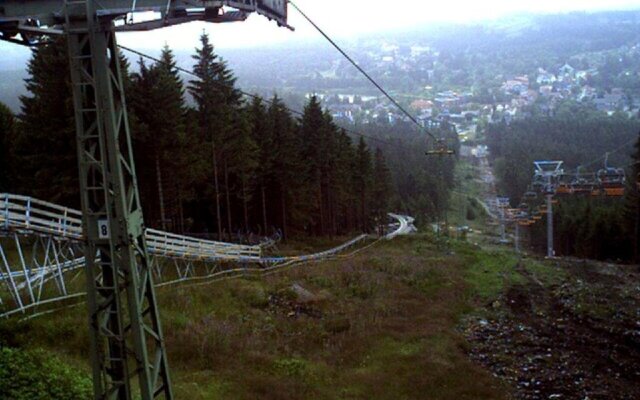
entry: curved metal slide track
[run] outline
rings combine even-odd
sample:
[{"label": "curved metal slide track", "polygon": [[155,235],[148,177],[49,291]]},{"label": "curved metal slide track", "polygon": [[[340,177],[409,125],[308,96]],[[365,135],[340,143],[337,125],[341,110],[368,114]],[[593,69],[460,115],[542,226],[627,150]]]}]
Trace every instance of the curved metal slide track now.
[{"label": "curved metal slide track", "polygon": [[[39,312],[49,309],[53,305],[68,305],[84,295],[84,268],[82,218],[80,211],[24,196],[2,193],[0,197],[0,317]],[[163,286],[184,282],[210,279],[221,276],[241,275],[247,273],[265,273],[296,264],[331,258],[368,239],[370,235],[361,235],[337,247],[317,253],[299,256],[279,257],[264,256],[262,245],[253,246],[200,239],[152,229],[147,229],[145,234],[156,286]],[[390,239],[414,231],[413,218],[395,214],[388,215],[398,222],[391,225],[393,231],[382,238]]]}]

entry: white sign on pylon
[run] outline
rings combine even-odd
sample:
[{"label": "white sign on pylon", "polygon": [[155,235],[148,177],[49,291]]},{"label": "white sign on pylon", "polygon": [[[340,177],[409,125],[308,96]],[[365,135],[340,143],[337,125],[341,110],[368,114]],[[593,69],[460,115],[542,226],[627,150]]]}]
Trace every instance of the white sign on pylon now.
[{"label": "white sign on pylon", "polygon": [[98,227],[99,239],[109,239],[110,235],[109,224],[107,219],[102,219],[98,221]]}]

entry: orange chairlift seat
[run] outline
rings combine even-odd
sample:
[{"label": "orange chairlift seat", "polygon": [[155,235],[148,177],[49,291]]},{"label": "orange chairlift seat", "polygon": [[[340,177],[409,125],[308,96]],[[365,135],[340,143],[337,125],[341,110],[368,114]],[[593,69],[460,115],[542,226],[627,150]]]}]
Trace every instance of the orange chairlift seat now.
[{"label": "orange chairlift seat", "polygon": [[555,192],[557,195],[564,196],[573,194],[573,188],[570,180],[570,176],[568,175],[561,175],[558,184],[556,185]]},{"label": "orange chairlift seat", "polygon": [[523,198],[523,202],[525,202],[528,200],[533,200],[537,199],[538,195],[536,191],[535,192],[532,186],[533,185],[529,185],[527,191],[524,193]]},{"label": "orange chairlift seat", "polygon": [[605,160],[604,168],[598,171],[597,176],[598,181],[602,189],[602,193],[607,196],[617,197],[624,196],[626,179],[624,169],[620,168],[608,167],[608,155],[607,153]]},{"label": "orange chairlift seat", "polygon": [[591,195],[596,187],[595,176],[592,174],[577,174],[571,184],[572,188],[572,193],[575,195]]}]

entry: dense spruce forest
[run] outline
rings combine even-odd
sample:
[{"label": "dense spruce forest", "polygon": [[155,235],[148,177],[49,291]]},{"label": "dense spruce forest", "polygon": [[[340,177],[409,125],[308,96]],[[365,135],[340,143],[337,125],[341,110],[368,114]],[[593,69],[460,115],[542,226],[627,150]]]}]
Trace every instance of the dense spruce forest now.
[{"label": "dense spruce forest", "polygon": [[[207,35],[203,35],[193,57],[192,76],[186,81],[180,76],[172,50],[165,46],[158,62],[137,61],[137,68],[132,68],[128,59],[121,57],[139,186],[148,226],[178,232],[202,234],[219,238],[236,238],[248,234],[271,235],[278,231],[285,235],[339,235],[359,231],[370,231],[390,210],[409,211],[429,219],[442,211],[452,184],[454,160],[427,160],[423,153],[427,145],[424,135],[409,125],[390,126],[383,124],[357,128],[368,134],[358,136],[337,126],[315,97],[310,98],[300,116],[294,115],[276,95],[272,99],[246,98],[237,87],[234,74],[216,53]],[[55,41],[35,50],[29,63],[26,84],[29,95],[21,98],[22,112],[15,118],[6,107],[0,108],[0,135],[3,169],[10,172],[0,184],[1,191],[23,194],[73,207],[79,207],[74,122],[65,42]],[[440,129],[454,142],[458,139],[452,127],[444,126]]]},{"label": "dense spruce forest", "polygon": [[[640,161],[639,121],[622,113],[611,116],[596,111],[589,105],[570,103],[562,106],[554,116],[537,115],[525,120],[508,123],[491,124],[487,128],[486,137],[491,153],[500,193],[509,197],[513,206],[517,206],[531,183],[534,172],[533,160],[560,160],[565,162],[564,169],[567,174],[596,172],[604,167],[607,152],[611,152],[608,157],[609,166],[626,169],[627,188],[625,197],[619,198],[585,196],[558,197],[559,203],[554,213],[555,245],[557,254],[609,260],[630,260],[635,257],[637,199],[636,177],[640,171],[637,161]],[[532,228],[531,241],[534,248],[543,249],[546,245],[546,224],[537,224]],[[635,152],[633,145],[636,140]]]}]

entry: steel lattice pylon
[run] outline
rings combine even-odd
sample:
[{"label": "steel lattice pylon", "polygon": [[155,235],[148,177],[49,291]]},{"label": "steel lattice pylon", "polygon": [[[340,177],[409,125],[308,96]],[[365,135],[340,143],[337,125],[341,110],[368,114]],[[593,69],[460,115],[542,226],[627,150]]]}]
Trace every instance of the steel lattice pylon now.
[{"label": "steel lattice pylon", "polygon": [[164,398],[173,399],[167,359],[144,236],[143,216],[138,192],[120,68],[120,61],[111,19],[101,19],[96,16],[92,1],[65,0],[65,14],[76,121],[83,227],[86,237],[85,256],[95,398],[107,398],[128,399],[132,397],[131,378],[138,376],[142,399]]}]

